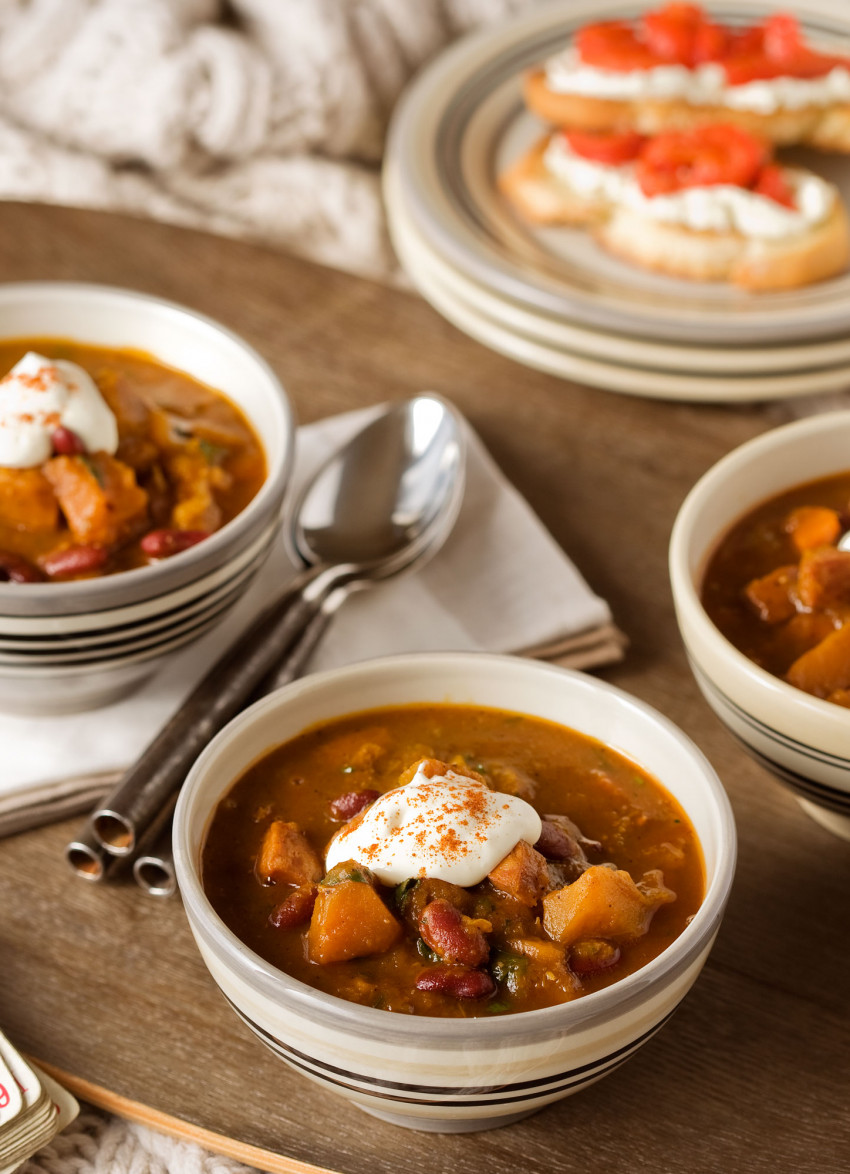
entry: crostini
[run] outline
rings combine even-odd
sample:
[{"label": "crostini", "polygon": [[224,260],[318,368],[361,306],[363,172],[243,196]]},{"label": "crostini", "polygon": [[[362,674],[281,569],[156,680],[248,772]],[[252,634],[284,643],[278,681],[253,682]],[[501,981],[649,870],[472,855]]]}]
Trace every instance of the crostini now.
[{"label": "crostini", "polygon": [[585,26],[576,33],[568,47],[525,75],[524,91],[527,107],[548,123],[566,129],[600,131],[634,130],[647,135],[709,123],[730,122],[779,146],[800,143],[835,152],[850,152],[850,58],[819,51],[807,44],[795,17],[780,12],[751,27],[728,27],[710,18],[697,4],[671,3],[632,22],[612,21]]},{"label": "crostini", "polygon": [[836,188],[808,170],[782,167],[771,159],[770,146],[733,124],[724,123],[646,137],[631,131],[621,133],[553,132],[540,140],[499,178],[500,189],[523,219],[538,225],[577,225],[587,227],[601,246],[633,264],[674,276],[703,281],[726,281],[750,290],[780,290],[803,286],[835,275],[846,267],[850,258],[850,234],[847,216]]}]

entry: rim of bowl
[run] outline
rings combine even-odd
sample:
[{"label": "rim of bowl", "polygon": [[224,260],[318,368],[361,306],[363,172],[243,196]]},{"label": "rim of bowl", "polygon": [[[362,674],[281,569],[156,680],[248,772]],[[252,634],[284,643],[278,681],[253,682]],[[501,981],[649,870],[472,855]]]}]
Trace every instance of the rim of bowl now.
[{"label": "rim of bowl", "polygon": [[[250,525],[257,513],[268,507],[270,500],[284,493],[292,471],[296,425],[293,406],[280,379],[265,358],[249,343],[233,330],[211,317],[182,304],[154,295],[122,287],[96,283],[36,281],[0,284],[0,307],[26,294],[67,294],[72,297],[146,304],[161,312],[191,320],[221,335],[245,352],[278,393],[273,402],[280,415],[283,443],[280,455],[272,467],[265,444],[263,448],[268,466],[267,475],[257,493],[238,514],[204,541],[166,560],[99,578],[56,583],[35,583],[25,585],[29,599],[54,598],[58,586],[69,601],[82,602],[89,596],[101,593],[114,583],[117,591],[125,584],[136,586],[149,585],[153,592],[160,583],[174,576],[175,563],[185,577],[193,565],[204,564],[220,555],[236,532]],[[20,600],[20,588],[0,581],[0,609],[6,599]]]},{"label": "rim of bowl", "polygon": [[[835,722],[843,718],[841,707],[807,693],[772,675],[748,658],[726,638],[704,611],[697,584],[702,582],[709,557],[734,524],[756,505],[745,507],[713,534],[702,556],[697,578],[691,574],[689,567],[691,548],[696,531],[696,514],[729,476],[746,468],[752,460],[771,450],[792,445],[796,439],[846,426],[850,432],[850,409],[840,409],[811,416],[776,427],[739,445],[721,458],[701,476],[688,493],[679,509],[672,528],[668,556],[668,567],[674,599],[679,606],[687,609],[687,621],[752,684],[777,700],[793,704],[799,712],[807,712],[821,721],[827,720]],[[789,490],[802,481],[791,476],[784,488]],[[781,489],[758,497],[759,503],[781,493]],[[682,626],[681,634],[686,647],[689,643]]]},{"label": "rim of bowl", "polygon": [[[712,764],[686,734],[661,712],[617,687],[577,671],[524,657],[485,653],[428,652],[375,658],[301,678],[261,699],[237,716],[211,741],[193,765],[180,794],[174,816],[173,848],[178,884],[185,904],[191,907],[213,942],[244,975],[247,970],[262,993],[313,1017],[368,1037],[380,1032],[384,1037],[422,1043],[423,1035],[446,1046],[466,1046],[466,1033],[458,1025],[470,1022],[476,1039],[505,1041],[507,1037],[527,1038],[588,1027],[641,1004],[652,988],[688,968],[719,928],[734,876],[737,852],[737,834],[730,801]],[[391,672],[401,664],[414,673],[418,667],[437,663],[450,673],[453,666],[487,665],[565,679],[603,698],[612,697],[661,729],[686,751],[712,800],[713,813],[719,824],[717,867],[700,906],[690,923],[676,939],[649,963],[610,986],[561,1005],[486,1019],[482,1017],[467,1019],[396,1015],[316,990],[262,959],[225,925],[209,902],[193,863],[185,818],[194,787],[227,738],[298,694],[322,690],[326,683],[357,679],[364,672]],[[269,746],[257,753],[254,762],[273,747]],[[345,708],[339,717],[358,710]]]}]

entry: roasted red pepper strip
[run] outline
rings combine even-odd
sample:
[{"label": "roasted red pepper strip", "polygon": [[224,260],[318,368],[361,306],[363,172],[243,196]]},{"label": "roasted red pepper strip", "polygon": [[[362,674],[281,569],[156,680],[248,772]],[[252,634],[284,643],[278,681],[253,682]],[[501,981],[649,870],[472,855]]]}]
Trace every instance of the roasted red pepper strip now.
[{"label": "roasted red pepper strip", "polygon": [[565,132],[566,141],[575,154],[593,161],[614,165],[631,161],[637,157],[645,141],[644,137],[632,131],[620,133],[600,133],[569,131]]},{"label": "roasted red pepper strip", "polygon": [[848,66],[848,59],[818,52],[807,45],[797,18],[787,13],[774,14],[761,23],[746,29],[735,29],[713,22],[699,5],[672,3],[646,14],[634,24],[616,21],[588,25],[576,34],[574,43],[582,62],[597,68],[618,72],[626,72],[674,64],[690,68],[709,62],[721,63],[730,86],[779,77],[813,78],[823,76],[839,65]]},{"label": "roasted red pepper strip", "polygon": [[749,188],[755,183],[768,158],[768,149],[760,140],[738,127],[730,124],[714,124],[683,132],[671,132],[658,135],[646,144],[636,164],[637,178],[643,192],[649,197],[692,187],[725,184]]}]

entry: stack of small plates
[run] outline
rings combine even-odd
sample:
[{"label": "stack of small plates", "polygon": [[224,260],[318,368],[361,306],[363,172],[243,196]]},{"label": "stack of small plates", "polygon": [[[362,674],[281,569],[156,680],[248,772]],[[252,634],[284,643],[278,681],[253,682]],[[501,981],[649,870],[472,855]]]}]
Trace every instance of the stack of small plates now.
[{"label": "stack of small plates", "polygon": [[[384,193],[392,237],[402,263],[419,291],[448,319],[477,340],[521,362],[565,378],[626,393],[693,401],[740,401],[850,389],[850,274],[788,293],[750,294],[728,285],[688,282],[648,273],[609,256],[582,229],[535,229],[520,222],[499,194],[496,177],[543,132],[540,123],[524,109],[521,92],[522,72],[557,52],[580,25],[608,18],[635,18],[645,6],[611,0],[559,0],[507,24],[459,42],[419,76],[400,104],[390,132],[384,175]],[[850,54],[850,9],[844,0],[808,0],[803,25],[811,40]],[[850,206],[850,158],[796,151],[792,158],[835,183]],[[755,23],[776,7],[775,0],[739,0],[733,11],[712,8],[712,14],[727,23]]]}]

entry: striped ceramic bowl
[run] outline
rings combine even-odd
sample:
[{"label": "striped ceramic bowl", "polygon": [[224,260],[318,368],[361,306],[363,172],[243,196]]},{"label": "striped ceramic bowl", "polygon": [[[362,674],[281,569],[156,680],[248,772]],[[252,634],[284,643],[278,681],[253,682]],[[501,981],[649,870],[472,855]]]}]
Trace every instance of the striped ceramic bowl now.
[{"label": "striped ceramic bowl", "polygon": [[140,684],[170,653],[205,634],[241,595],[266,557],[278,528],[280,509],[292,462],[294,423],[288,400],[274,372],[252,348],[224,327],[192,311],[157,298],[125,290],[79,284],[37,283],[0,285],[0,337],[53,336],[99,345],[140,349],[228,395],[241,408],[264,443],[269,475],[257,495],[237,517],[202,543],[164,562],[102,578],[61,583],[29,584],[0,583],[0,710],[27,714],[45,714],[81,710],[108,703]]},{"label": "striped ceramic bowl", "polygon": [[763,670],[742,654],[715,627],[700,603],[700,588],[706,565],[721,538],[738,519],[764,500],[802,483],[850,469],[850,410],[817,415],[771,431],[735,449],[716,464],[696,483],[681,507],[672,531],[669,556],[670,576],[679,627],[696,680],[710,706],[747,751],[793,791],[806,813],[834,833],[850,840],[850,716],[847,709],[804,693]]},{"label": "striped ceramic bowl", "polygon": [[[275,1054],[308,1078],[388,1122],[426,1131],[461,1132],[505,1125],[589,1085],[619,1066],[662,1027],[699,974],[719,926],[734,873],[736,834],[728,799],[714,771],[694,745],[664,717],[613,687],[577,673],[525,659],[474,654],[424,654],[376,660],[297,681],[253,705],[222,731],[199,758],[182,790],[175,816],[174,842],[177,877],[192,930],[211,975],[237,1014]],[[703,904],[681,936],[647,966],[610,987],[564,1005],[490,1019],[439,1019],[395,1014],[351,1003],[313,989],[272,967],[242,944],[217,916],[204,893],[199,874],[204,837],[216,805],[236,778],[266,751],[313,725],[354,711],[403,704],[449,701],[502,708],[561,722],[613,746],[647,768],[676,797],[692,820],[704,853],[707,889]]]}]

